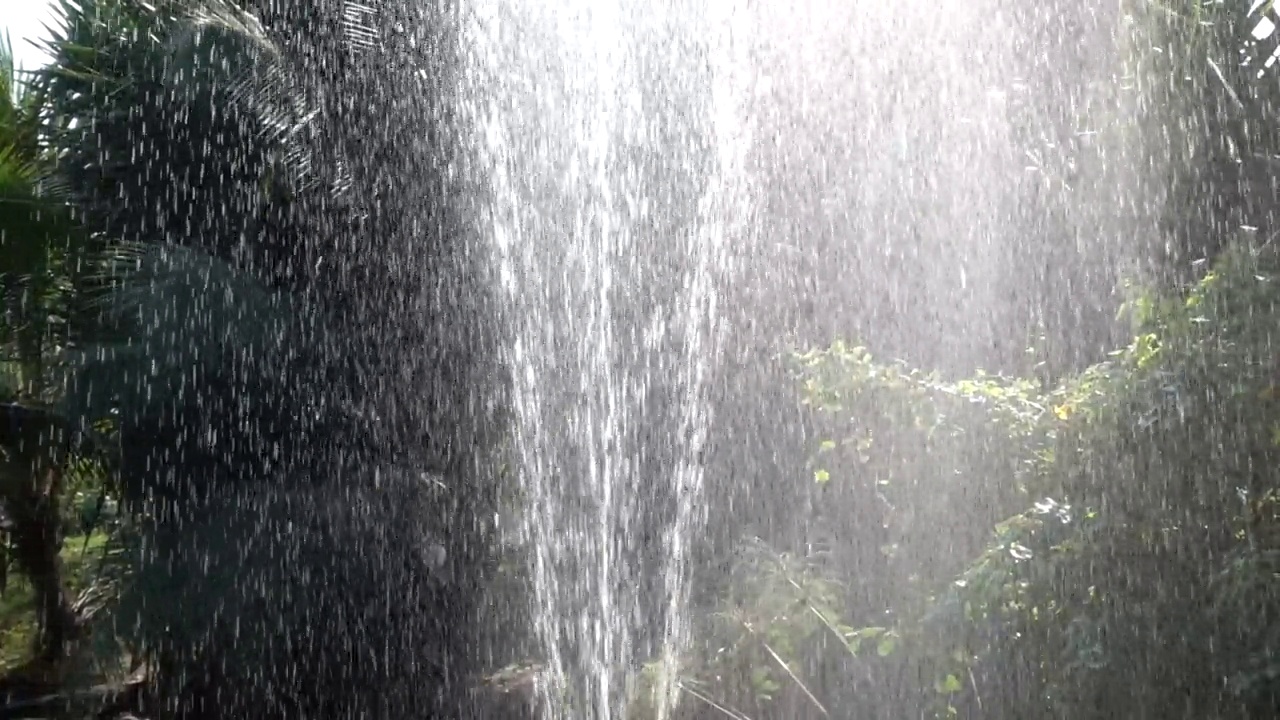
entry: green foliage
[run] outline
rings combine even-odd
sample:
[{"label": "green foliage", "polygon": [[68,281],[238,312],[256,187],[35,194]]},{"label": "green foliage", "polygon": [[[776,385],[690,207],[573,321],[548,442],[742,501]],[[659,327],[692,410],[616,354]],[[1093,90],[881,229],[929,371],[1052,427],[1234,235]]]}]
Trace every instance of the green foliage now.
[{"label": "green foliage", "polygon": [[1124,50],[1123,82],[1116,83],[1117,108],[1088,119],[1126,148],[1126,162],[1116,164],[1116,179],[1145,197],[1161,199],[1129,210],[1113,207],[1112,212],[1130,213],[1136,228],[1157,228],[1155,233],[1140,233],[1129,240],[1144,243],[1143,235],[1153,241],[1140,258],[1168,258],[1156,272],[1159,281],[1186,280],[1184,271],[1193,261],[1211,258],[1232,241],[1236,227],[1265,227],[1268,203],[1256,201],[1255,193],[1264,193],[1275,173],[1271,160],[1280,150],[1280,135],[1276,131],[1274,112],[1278,99],[1273,59],[1279,37],[1254,31],[1280,19],[1271,2],[1207,2],[1200,0],[1123,0],[1119,33]]},{"label": "green foliage", "polygon": [[[61,400],[60,370],[71,350],[101,334],[100,304],[111,287],[110,270],[124,255],[113,243],[89,233],[78,221],[65,188],[55,172],[56,152],[44,130],[51,104],[48,85],[35,76],[15,73],[8,43],[0,45],[0,400],[34,408],[47,407]],[[0,494],[13,527],[3,534],[3,581],[0,585],[0,667],[8,670],[30,659],[40,636],[36,586],[64,588],[79,622],[91,622],[114,598],[121,573],[123,527],[114,513],[113,484],[102,458],[77,453],[66,459],[52,433],[6,428],[5,441],[0,446],[0,459],[8,463]],[[32,542],[58,543],[60,538],[62,566],[35,578],[19,558],[30,556]],[[34,457],[58,466],[59,481],[44,491],[23,468]],[[95,644],[109,648],[108,665],[120,660],[110,632],[99,632]],[[36,433],[48,447],[25,447]],[[52,515],[37,511],[49,503],[56,505]]]},{"label": "green foliage", "polygon": [[[137,0],[98,0],[63,4],[62,20],[49,46],[56,61],[40,75],[52,104],[44,130],[60,149],[59,166],[80,211],[95,230],[122,241],[193,246],[266,277],[286,269],[273,266],[282,259],[261,254],[271,242],[305,242],[306,238],[269,237],[254,245],[242,239],[279,232],[284,212],[298,196],[312,191],[331,192],[340,168],[313,167],[308,149],[313,109],[280,52],[254,17],[223,0],[148,2]],[[157,209],[142,202],[145,197],[169,197],[173,207]],[[301,254],[299,247],[287,247],[289,254]]]},{"label": "green foliage", "polygon": [[[341,236],[341,213],[333,211],[347,181],[341,163],[315,164],[315,111],[292,67],[260,22],[233,3],[217,0],[97,0],[64,3],[49,46],[55,61],[38,75],[38,85],[51,101],[41,131],[58,150],[56,172],[87,231],[106,250],[90,277],[95,291],[87,315],[96,320],[95,333],[63,354],[69,391],[62,410],[70,417],[91,422],[114,413],[124,423],[153,415],[198,385],[204,391],[239,382],[302,383],[306,374],[287,371],[303,347],[331,347],[318,303],[291,292],[334,256],[315,243]],[[311,214],[326,219],[324,234],[301,227]],[[325,214],[304,212],[303,203],[325,207]]]},{"label": "green foliage", "polygon": [[[966,693],[976,698],[981,688],[957,688],[957,680],[991,668],[1024,665],[1036,679],[1040,689],[1015,709],[1027,715],[1077,716],[1083,705],[1101,701],[1115,707],[1143,708],[1144,717],[1168,717],[1185,699],[1160,694],[1175,677],[1209,688],[1217,677],[1228,678],[1229,696],[1198,689],[1191,700],[1210,714],[1227,706],[1262,707],[1275,696],[1280,635],[1269,629],[1280,602],[1274,582],[1280,539],[1272,517],[1278,488],[1275,389],[1280,373],[1271,335],[1278,322],[1280,263],[1273,249],[1230,251],[1184,296],[1137,295],[1130,303],[1135,339],[1105,362],[1052,389],[1040,390],[1029,383],[989,378],[947,384],[925,374],[872,363],[864,350],[841,347],[801,355],[806,399],[823,414],[837,416],[844,431],[819,444],[817,456],[832,475],[853,483],[868,475],[908,520],[893,537],[899,557],[917,560],[931,549],[983,537],[983,543],[956,567],[938,562],[901,568],[928,580],[900,592],[890,604],[906,611],[900,632],[949,697]],[[945,517],[976,498],[1003,517],[994,525],[971,525],[958,534]]]},{"label": "green foliage", "polygon": [[813,686],[832,692],[834,676],[919,677],[918,686],[886,692],[887,701],[942,716],[1090,718],[1098,707],[1129,718],[1181,717],[1189,707],[1200,717],[1262,717],[1280,695],[1280,443],[1280,353],[1272,345],[1280,322],[1280,252],[1241,245],[1224,254],[1184,293],[1133,291],[1125,309],[1134,326],[1133,341],[1102,362],[1054,386],[990,375],[952,381],[896,363],[877,363],[864,348],[841,343],[795,355],[796,380],[817,432],[811,468],[798,480],[815,499],[817,526],[843,527],[806,556],[773,552],[757,540],[743,547],[729,583],[700,624],[705,649],[685,662],[682,683],[688,701],[768,716],[798,702],[821,716],[842,697],[813,697]]},{"label": "green foliage", "polygon": [[[145,247],[119,262],[119,275],[129,278],[100,295],[97,306],[105,326],[116,328],[115,337],[100,335],[101,341],[65,354],[75,377],[63,408],[70,417],[100,419],[118,413],[135,418],[155,407],[174,401],[183,390],[184,374],[219,365],[231,358],[278,367],[287,362],[288,342],[298,331],[294,300],[217,258],[188,248]],[[222,292],[207,292],[210,287],[222,288]]]},{"label": "green foliage", "polygon": [[[919,581],[956,572],[979,548],[991,524],[1026,505],[1037,462],[1052,450],[1054,405],[1033,381],[983,375],[955,382],[896,363],[879,363],[864,349],[837,342],[829,348],[798,353],[795,364],[804,404],[813,410],[817,431],[823,434],[813,461],[825,507],[837,508],[859,503],[858,520],[884,529],[877,542],[888,563],[883,574],[845,578],[849,582],[877,584],[886,607],[900,607],[920,596]],[[837,526],[846,520],[834,514],[828,518]]]},{"label": "green foliage", "polygon": [[0,397],[25,396],[48,402],[58,391],[57,370],[64,352],[101,334],[99,306],[104,293],[110,289],[116,264],[129,253],[117,243],[88,231],[78,220],[66,186],[56,171],[56,150],[47,131],[54,89],[39,75],[21,76],[15,71],[7,45],[0,48],[0,361],[5,362],[5,381],[0,381]]},{"label": "green foliage", "polygon": [[[1134,339],[1104,362],[1057,385],[984,374],[958,380],[873,358],[865,348],[843,344],[797,353],[793,363],[802,400],[819,435],[811,465],[793,482],[816,506],[834,552],[776,552],[760,541],[744,544],[724,591],[699,619],[700,647],[680,664],[677,686],[702,703],[776,717],[799,705],[825,716],[833,701],[814,693],[856,673],[918,678],[920,693],[889,695],[946,717],[974,707],[991,717],[1081,717],[1102,706],[1110,716],[1143,718],[1263,716],[1275,707],[1280,668],[1280,358],[1273,346],[1280,265],[1274,250],[1240,248],[1219,259],[1187,293],[1136,292],[1128,304]],[[308,195],[340,186],[340,169],[311,168],[308,152],[309,105],[280,51],[253,18],[222,2],[63,2],[64,20],[52,43],[57,61],[25,92],[0,52],[0,288],[4,293],[0,395],[17,396],[43,386],[53,359],[74,359],[82,392],[67,398],[70,415],[95,419],[175,399],[184,370],[219,365],[232,356],[282,362],[303,314],[278,285],[293,276],[284,257],[311,262],[322,256],[302,237],[279,233],[280,221]],[[1127,4],[1139,22],[1132,38],[1138,71],[1172,80],[1153,95],[1218,122],[1187,144],[1176,138],[1174,164],[1198,171],[1201,159],[1274,152],[1233,58],[1237,18],[1221,3]],[[99,517],[110,504],[102,468],[73,466],[65,496],[69,582],[79,592],[99,578],[84,559],[107,542]],[[32,642],[30,597],[20,578],[0,600],[4,660]],[[1217,177],[1178,177],[1169,206],[1203,208]],[[212,600],[244,567],[228,562],[191,592]],[[281,254],[241,247],[240,238],[266,236],[289,249]],[[127,198],[173,198],[174,209],[162,217],[146,202],[120,202]],[[678,668],[649,666],[640,682],[656,687]],[[1163,52],[1171,36],[1180,39],[1179,52]],[[64,182],[49,182],[54,159]]]},{"label": "green foliage", "polygon": [[[807,647],[827,636],[843,641],[851,630],[838,622],[839,589],[816,572],[803,559],[775,553],[758,542],[744,546],[734,571],[735,578],[721,600],[721,606],[714,616],[712,634],[727,644],[715,653],[726,662],[748,665],[751,686],[757,699],[770,700],[788,683],[802,681],[794,676]],[[713,665],[710,672],[723,672]]]},{"label": "green foliage", "polygon": [[[700,619],[701,653],[674,662],[671,666],[652,662],[641,674],[644,688],[651,691],[658,686],[658,674],[668,673],[679,698],[730,713],[726,694],[746,714],[794,701],[826,713],[807,673],[814,657],[834,647],[844,656],[855,656],[864,642],[873,652],[892,653],[897,633],[885,628],[854,629],[842,621],[843,588],[823,575],[810,559],[775,551],[757,539],[741,546],[728,582],[714,605]],[[642,692],[631,714],[646,718],[644,708],[652,709],[648,694]]]}]

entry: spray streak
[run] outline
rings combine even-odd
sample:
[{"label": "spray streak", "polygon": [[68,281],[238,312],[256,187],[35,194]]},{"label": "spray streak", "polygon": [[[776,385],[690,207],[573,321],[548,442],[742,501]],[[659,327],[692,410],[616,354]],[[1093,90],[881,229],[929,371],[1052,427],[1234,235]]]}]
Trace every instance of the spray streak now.
[{"label": "spray streak", "polygon": [[[705,405],[706,380],[717,354],[715,288],[724,263],[726,234],[737,231],[726,218],[740,218],[724,178],[740,169],[742,140],[732,130],[735,95],[716,85],[711,111],[694,123],[697,132],[716,141],[701,196],[684,198],[693,216],[672,235],[650,226],[645,155],[661,150],[647,145],[664,120],[642,101],[642,85],[674,84],[689,68],[655,69],[643,60],[666,52],[640,31],[626,3],[591,4],[588,8],[499,2],[478,4],[471,16],[472,87],[463,105],[484,139],[480,160],[489,192],[488,223],[498,275],[512,309],[512,341],[505,357],[515,383],[516,446],[526,498],[523,531],[531,551],[535,630],[544,648],[548,677],[543,689],[547,717],[611,718],[623,714],[628,700],[628,678],[654,649],[665,662],[658,689],[659,716],[665,718],[674,699],[676,661],[686,641],[690,539],[701,525],[703,512],[701,454],[708,420]],[[700,11],[652,6],[633,9],[661,29],[706,22]],[[707,38],[714,70],[728,73],[727,35],[692,32]],[[675,414],[649,416],[648,402],[667,392]],[[661,538],[658,567],[646,567],[648,529]],[[648,297],[654,282],[679,281],[671,298]],[[643,607],[658,599],[660,627],[645,626]],[[643,598],[647,571],[660,581],[662,598]],[[660,477],[652,477],[654,438],[669,452],[657,452]],[[673,515],[644,506],[672,499]],[[543,32],[536,42],[518,35],[532,26]],[[697,151],[695,138],[689,147],[666,148],[679,156]],[[636,324],[649,312],[646,330]]]},{"label": "spray streak", "polygon": [[[688,450],[679,463],[676,475],[677,515],[667,534],[668,563],[664,578],[668,602],[662,649],[662,671],[656,688],[658,720],[666,720],[678,699],[679,656],[689,641],[688,615],[690,556],[689,540],[704,522],[703,469],[697,459],[701,456],[710,422],[705,399],[707,377],[720,353],[723,339],[718,331],[717,281],[728,273],[727,239],[746,231],[741,223],[746,214],[741,191],[731,181],[743,177],[744,151],[749,145],[739,122],[743,92],[737,72],[747,64],[736,54],[735,40],[742,35],[743,2],[718,2],[706,6],[708,26],[718,29],[709,38],[713,79],[712,131],[716,146],[717,173],[700,202],[698,232],[694,237],[696,262],[683,331],[689,361],[682,370],[684,397],[680,432]],[[709,338],[711,347],[703,347]]]}]

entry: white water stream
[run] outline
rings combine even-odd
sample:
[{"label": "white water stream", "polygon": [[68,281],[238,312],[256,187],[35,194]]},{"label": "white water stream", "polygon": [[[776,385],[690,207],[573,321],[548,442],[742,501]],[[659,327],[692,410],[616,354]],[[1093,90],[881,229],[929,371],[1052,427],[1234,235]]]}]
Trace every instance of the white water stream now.
[{"label": "white water stream", "polygon": [[470,7],[467,43],[473,54],[464,106],[481,146],[477,176],[488,179],[485,228],[511,316],[506,360],[514,383],[519,471],[525,493],[524,536],[530,550],[535,624],[549,674],[544,696],[547,717],[607,719],[622,716],[641,663],[662,660],[655,687],[661,716],[674,696],[678,658],[685,640],[690,543],[702,524],[702,468],[699,459],[707,430],[706,382],[716,356],[717,283],[729,258],[728,247],[744,217],[741,165],[746,142],[736,121],[740,115],[733,5],[609,1],[541,3],[534,0],[489,0]]}]

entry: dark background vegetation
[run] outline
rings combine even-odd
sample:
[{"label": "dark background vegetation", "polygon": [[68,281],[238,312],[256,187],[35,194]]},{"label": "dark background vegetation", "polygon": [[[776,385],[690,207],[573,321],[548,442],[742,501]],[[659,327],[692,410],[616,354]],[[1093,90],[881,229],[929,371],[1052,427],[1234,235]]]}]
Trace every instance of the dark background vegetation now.
[{"label": "dark background vegetation", "polygon": [[[678,668],[638,667],[633,716],[651,715],[654,672],[678,677],[678,717],[1270,718],[1280,709],[1276,410],[1274,192],[1273,84],[1254,75],[1272,46],[1244,43],[1258,16],[1210,3],[990,3],[1003,59],[937,103],[960,103],[991,84],[1004,89],[997,119],[971,130],[917,128],[896,171],[874,154],[922,76],[975,50],[948,42],[944,23],[926,33],[935,56],[903,44],[820,44],[821,56],[788,56],[787,27],[758,51],[778,79],[761,96],[752,164],[761,189],[742,268],[724,290],[728,339],[712,400],[716,419],[706,460],[710,520],[694,576],[695,643]],[[494,518],[519,503],[507,457],[495,303],[480,255],[458,117],[459,11],[448,4],[87,0],[62,4],[51,67],[27,77],[0,76],[0,388],[4,554],[0,569],[0,717],[483,717],[527,713],[528,660],[520,550],[500,543]],[[1026,239],[983,251],[973,285],[938,273],[976,240],[928,245],[952,213],[983,212],[977,227]],[[978,160],[998,188],[966,195],[946,189]],[[866,19],[840,9],[820,20],[834,35]],[[885,218],[896,221],[898,256],[883,255]],[[839,113],[814,110],[812,96],[851,103]],[[948,209],[916,227],[901,222],[934,205]],[[984,136],[999,136],[1003,154],[984,154]],[[885,19],[867,38],[904,32]],[[866,129],[830,121],[866,117]]]}]

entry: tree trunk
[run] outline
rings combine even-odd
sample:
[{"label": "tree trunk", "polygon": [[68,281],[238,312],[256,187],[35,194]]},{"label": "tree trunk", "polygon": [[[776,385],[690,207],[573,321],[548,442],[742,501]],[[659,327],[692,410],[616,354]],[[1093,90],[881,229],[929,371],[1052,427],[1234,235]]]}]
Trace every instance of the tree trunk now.
[{"label": "tree trunk", "polygon": [[0,450],[5,460],[0,467],[0,495],[10,519],[11,553],[20,571],[31,583],[34,591],[39,632],[32,662],[14,672],[30,682],[56,682],[71,642],[77,634],[80,623],[65,584],[60,553],[63,543],[60,513],[60,496],[62,476],[63,435],[56,418],[43,410],[7,404],[4,408],[6,421],[0,428]]},{"label": "tree trunk", "polygon": [[69,642],[74,638],[79,622],[64,581],[62,560],[60,554],[64,541],[59,514],[60,469],[46,468],[31,473],[20,492],[11,494],[5,500],[13,525],[11,532],[14,557],[20,570],[30,581],[35,592],[37,614],[40,631],[37,642],[36,657],[54,668],[66,657]]}]

